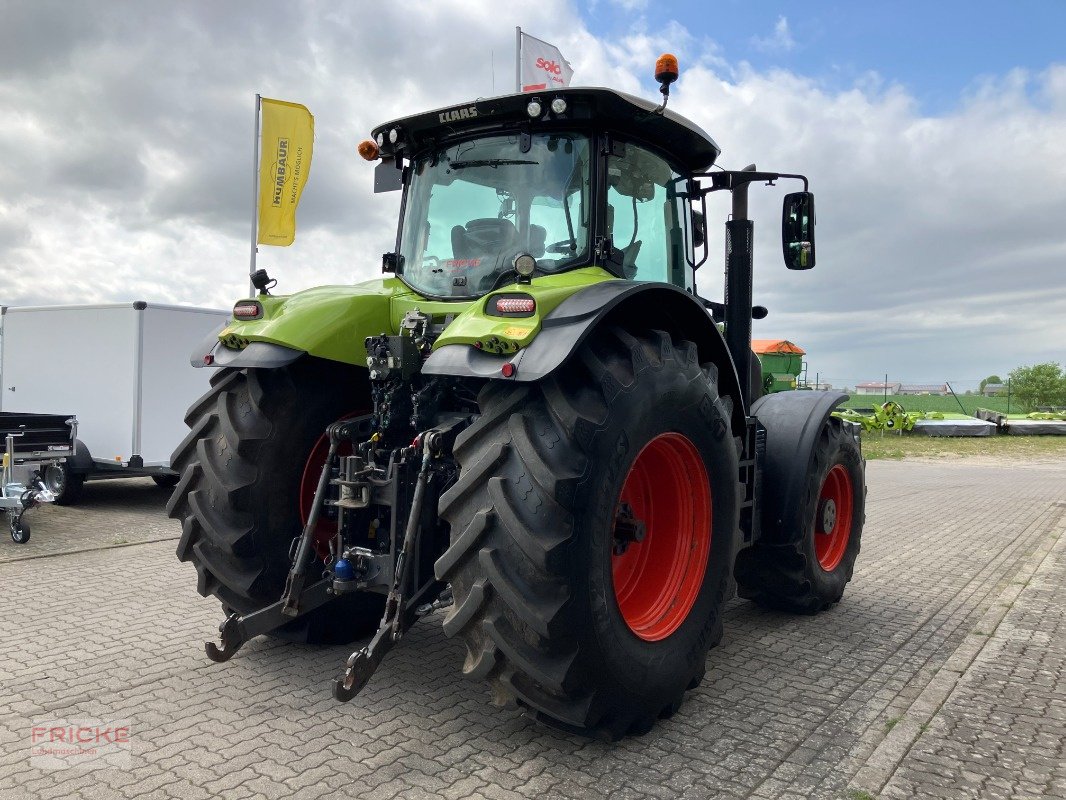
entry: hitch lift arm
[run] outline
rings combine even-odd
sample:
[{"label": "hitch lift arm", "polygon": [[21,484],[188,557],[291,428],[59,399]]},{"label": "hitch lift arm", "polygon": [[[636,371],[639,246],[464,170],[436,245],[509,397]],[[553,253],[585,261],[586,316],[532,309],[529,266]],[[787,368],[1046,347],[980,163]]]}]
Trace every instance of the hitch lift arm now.
[{"label": "hitch lift arm", "polygon": [[333,695],[338,701],[347,702],[354,698],[366,685],[386,654],[403,635],[404,622],[406,578],[406,566],[418,535],[426,491],[430,475],[433,456],[440,451],[442,440],[441,432],[432,430],[421,436],[423,453],[410,512],[402,545],[398,552],[392,585],[389,592],[383,617],[378,630],[366,646],[352,653],[348,659],[343,676],[333,681]]},{"label": "hitch lift arm", "polygon": [[305,589],[308,568],[312,558],[314,534],[325,498],[325,490],[329,480],[330,470],[340,443],[356,434],[362,419],[335,422],[328,426],[329,450],[320,475],[311,512],[301,534],[281,599],[271,605],[246,615],[232,613],[220,626],[220,646],[212,642],[205,643],[206,654],[212,661],[223,662],[229,659],[248,641],[258,635],[269,632],[299,616],[311,611],[332,599],[332,581],[326,578]]}]

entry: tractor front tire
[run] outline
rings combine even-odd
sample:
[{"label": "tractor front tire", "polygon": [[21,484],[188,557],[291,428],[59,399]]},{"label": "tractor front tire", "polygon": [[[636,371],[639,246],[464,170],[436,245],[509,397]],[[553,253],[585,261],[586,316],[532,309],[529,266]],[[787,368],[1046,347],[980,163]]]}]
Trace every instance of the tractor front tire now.
[{"label": "tractor front tire", "polygon": [[[803,528],[794,532],[787,543],[757,545],[738,554],[735,572],[740,596],[772,609],[803,614],[815,614],[838,602],[852,576],[860,547],[865,515],[865,487],[863,463],[859,445],[840,419],[830,418],[825,422],[813,454],[813,463],[807,477],[801,517]],[[779,514],[769,497],[763,514]],[[807,469],[807,464],[797,464],[796,469]]]},{"label": "tractor front tire", "polygon": [[[249,613],[280,600],[290,565],[289,546],[302,529],[301,486],[311,458],[328,425],[369,402],[368,388],[353,368],[329,362],[310,361],[276,369],[223,369],[211,378],[212,389],[192,405],[185,419],[191,430],[172,456],[171,466],[181,476],[167,505],[167,514],[183,523],[177,550],[179,560],[193,563],[198,573],[198,591],[205,596],[214,594],[227,612]],[[277,630],[276,635],[287,640],[319,644],[345,643],[374,632],[383,613],[384,597],[374,593],[347,594]]]},{"label": "tractor front tire", "polygon": [[489,680],[499,703],[515,700],[545,722],[576,732],[613,739],[649,731],[657,719],[672,715],[704,675],[707,652],[722,637],[722,618],[736,546],[738,481],[737,454],[731,427],[731,399],[718,396],[716,368],[699,365],[696,346],[659,331],[635,333],[618,328],[595,333],[566,364],[540,383],[489,382],[480,394],[481,417],[459,437],[454,452],[462,470],[456,483],[440,498],[440,514],[451,526],[451,546],[436,563],[437,578],[451,582],[456,604],[443,623],[446,635],[460,635],[466,643],[465,675]]}]

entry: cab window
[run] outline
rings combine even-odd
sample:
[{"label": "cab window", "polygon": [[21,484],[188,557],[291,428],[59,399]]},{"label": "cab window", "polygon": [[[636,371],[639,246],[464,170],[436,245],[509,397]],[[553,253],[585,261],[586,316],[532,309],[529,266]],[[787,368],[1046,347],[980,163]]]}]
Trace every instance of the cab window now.
[{"label": "cab window", "polygon": [[606,226],[613,243],[613,261],[622,268],[625,277],[633,280],[669,282],[681,287],[686,287],[687,276],[685,246],[688,217],[686,212],[685,179],[662,158],[649,150],[633,143],[626,143],[608,158]]}]

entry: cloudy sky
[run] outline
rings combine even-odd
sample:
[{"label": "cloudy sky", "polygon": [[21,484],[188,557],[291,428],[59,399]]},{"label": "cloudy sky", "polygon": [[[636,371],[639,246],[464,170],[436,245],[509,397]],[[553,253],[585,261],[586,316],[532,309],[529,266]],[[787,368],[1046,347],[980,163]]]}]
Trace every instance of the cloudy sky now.
[{"label": "cloudy sky", "polygon": [[[227,307],[246,290],[251,213],[254,93],[305,103],[317,117],[314,159],[293,247],[261,247],[259,260],[286,290],[373,278],[395,235],[396,197],[372,195],[372,170],[354,151],[373,125],[396,116],[512,90],[514,25],[558,45],[575,69],[574,85],[606,85],[653,98],[652,64],[666,49],[679,55],[683,71],[670,104],[709,131],[723,148],[721,165],[807,173],[818,198],[818,268],[793,274],[781,266],[777,233],[781,189],[753,190],[752,214],[757,223],[756,300],[771,309],[755,335],[793,339],[808,350],[809,370],[842,384],[889,375],[909,381],[957,380],[962,388],[1023,363],[1066,360],[1066,124],[1066,5],[1056,2],[960,2],[869,4],[812,0],[804,4],[724,0],[549,0],[396,2],[61,2],[5,0],[0,47],[0,305],[132,300]],[[709,297],[721,294],[719,235],[699,283]],[[712,233],[727,211],[724,198],[711,207]]]}]

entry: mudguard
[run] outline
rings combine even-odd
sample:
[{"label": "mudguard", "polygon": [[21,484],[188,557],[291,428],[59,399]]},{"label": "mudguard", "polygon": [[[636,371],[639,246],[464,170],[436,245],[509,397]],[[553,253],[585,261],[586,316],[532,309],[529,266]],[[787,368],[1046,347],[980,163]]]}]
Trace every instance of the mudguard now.
[{"label": "mudguard", "polygon": [[229,349],[216,340],[213,347],[197,357],[197,352],[193,353],[190,360],[194,367],[208,366],[205,355],[211,355],[210,366],[240,368],[250,367],[265,368],[279,368],[288,365],[304,355],[304,351],[277,344],[262,342],[252,342],[245,349],[237,351]]},{"label": "mudguard", "polygon": [[234,350],[224,346],[219,340],[220,333],[233,323],[226,321],[210,332],[194,349],[190,355],[190,363],[194,368],[213,367],[224,367],[243,368],[247,367],[268,368],[278,368],[290,364],[306,353],[302,350],[267,342],[251,342],[242,350]]},{"label": "mudguard", "polygon": [[190,355],[190,364],[195,368],[201,368],[208,365],[207,356],[209,355],[214,356],[215,347],[219,344],[218,336],[228,323],[228,321],[219,325],[203,338],[195,347]]},{"label": "mudguard", "polygon": [[389,318],[393,303],[403,297],[415,297],[407,287],[395,278],[366,281],[356,285],[315,287],[289,295],[257,295],[254,299],[261,306],[262,316],[252,319],[230,319],[223,328],[204,340],[190,356],[192,366],[258,367],[271,368],[284,366],[305,354],[323,359],[365,367],[366,353],[362,343],[367,336],[396,331]]},{"label": "mudguard", "polygon": [[753,404],[751,412],[766,429],[766,447],[759,502],[761,517],[761,541],[771,544],[783,544],[801,534],[805,527],[800,515],[807,478],[813,466],[814,450],[823,427],[833,410],[850,396],[844,392],[786,391],[764,396]]},{"label": "mudguard", "polygon": [[[712,362],[718,365],[720,392],[734,397],[734,430],[743,430],[743,411],[741,407],[738,378],[721,333],[702,304],[690,294],[670,284],[614,280],[593,284],[572,294],[543,319],[541,330],[531,344],[511,356],[491,354],[458,344],[439,347],[423,365],[422,373],[533,382],[544,378],[565,362],[578,348],[589,334],[602,324],[636,323],[643,327],[669,330],[697,344],[700,362]],[[516,367],[510,378],[504,378],[501,369],[508,361]]]},{"label": "mudguard", "polygon": [[70,472],[77,473],[87,473],[93,470],[94,464],[91,454],[85,444],[79,438],[75,444],[74,455],[66,459],[66,463]]}]

